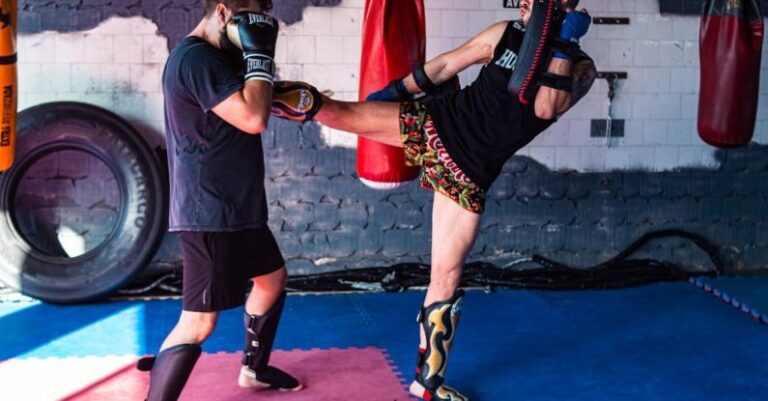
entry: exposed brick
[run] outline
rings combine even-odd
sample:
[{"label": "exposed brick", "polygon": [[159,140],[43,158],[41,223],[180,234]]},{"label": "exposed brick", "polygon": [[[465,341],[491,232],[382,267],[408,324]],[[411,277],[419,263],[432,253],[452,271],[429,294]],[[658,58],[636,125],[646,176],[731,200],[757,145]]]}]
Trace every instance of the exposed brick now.
[{"label": "exposed brick", "polygon": [[537,197],[539,193],[541,188],[540,181],[541,177],[539,175],[529,174],[524,174],[516,176],[517,183],[517,187],[516,196],[523,198],[533,198]]},{"label": "exposed brick", "polygon": [[623,199],[613,196],[609,194],[605,195],[596,194],[592,197],[578,201],[576,212],[576,220],[579,224],[586,225],[600,224],[602,225],[613,226],[622,224],[625,219],[626,208]]},{"label": "exposed brick", "polygon": [[421,210],[421,206],[414,202],[406,202],[399,205],[397,209],[397,217],[396,224],[398,229],[412,230],[419,227],[423,224],[424,217]]},{"label": "exposed brick", "polygon": [[699,216],[698,220],[701,222],[717,222],[723,220],[723,212],[726,202],[721,198],[716,198],[705,198],[699,201]]},{"label": "exposed brick", "polygon": [[564,243],[564,249],[577,253],[599,251],[609,245],[611,240],[609,234],[605,229],[601,229],[596,226],[571,226],[564,230],[566,237]]},{"label": "exposed brick", "polygon": [[299,202],[281,202],[285,208],[281,216],[284,221],[283,231],[291,231],[302,232],[308,229],[314,218],[313,205],[309,203]]},{"label": "exposed brick", "polygon": [[344,257],[352,255],[356,250],[358,246],[358,233],[354,231],[348,231],[341,230],[337,231],[333,231],[326,234],[328,246],[327,251],[327,255],[333,257]]},{"label": "exposed brick", "polygon": [[340,225],[339,209],[339,205],[335,203],[315,203],[313,210],[313,220],[311,223],[311,229],[314,231],[329,231],[333,230]]},{"label": "exposed brick", "polygon": [[756,223],[756,239],[755,243],[759,246],[768,246],[768,223],[764,222]]},{"label": "exposed brick", "polygon": [[284,257],[287,258],[295,258],[300,256],[302,249],[302,245],[298,234],[290,232],[280,232],[276,234],[278,244]]},{"label": "exposed brick", "polygon": [[672,200],[660,198],[650,199],[650,208],[652,209],[651,222],[656,225],[661,225],[670,222],[690,222],[698,219],[698,204],[695,200],[688,198]]},{"label": "exposed brick", "polygon": [[388,202],[377,202],[368,206],[369,218],[369,228],[373,229],[386,230],[393,228],[395,224],[397,215],[397,210],[395,206]]},{"label": "exposed brick", "polygon": [[364,229],[368,221],[368,213],[366,209],[366,205],[364,203],[356,202],[343,202],[339,211],[339,219],[340,217],[342,227],[347,231],[360,230]]},{"label": "exposed brick", "polygon": [[565,243],[565,238],[564,231],[566,227],[562,225],[548,225],[539,230],[539,237],[538,252],[545,254],[549,254],[564,249]]},{"label": "exposed brick", "polygon": [[486,228],[497,226],[502,223],[502,217],[509,212],[505,210],[501,207],[500,202],[490,199],[486,203],[485,208],[485,212],[482,218],[481,225],[482,229],[488,229]]},{"label": "exposed brick", "polygon": [[750,177],[749,175],[745,174],[736,178],[736,179],[733,183],[734,193],[738,196],[747,196],[763,194],[768,190],[768,181],[761,179],[757,176]]},{"label": "exposed brick", "polygon": [[514,175],[507,173],[502,173],[493,184],[490,191],[489,195],[489,199],[507,199],[515,195],[517,190],[517,179]]},{"label": "exposed brick", "polygon": [[562,174],[553,174],[541,181],[541,192],[540,194],[543,199],[554,200],[562,199],[566,194],[568,186],[567,176]]},{"label": "exposed brick", "polygon": [[508,244],[505,248],[509,249],[510,247],[515,250],[524,254],[532,254],[538,249],[540,242],[540,227],[524,226],[520,226],[512,228],[511,236],[506,238],[503,236],[498,235],[497,239],[502,241],[500,245]]},{"label": "exposed brick", "polygon": [[369,228],[358,233],[358,240],[357,255],[363,256],[370,256],[378,254],[382,251],[383,243],[383,231],[378,228],[374,228],[369,226]]},{"label": "exposed brick", "polygon": [[742,252],[744,264],[746,268],[751,270],[764,269],[768,268],[768,258],[765,256],[768,255],[768,247],[762,246],[756,247],[748,247]]},{"label": "exposed brick", "polygon": [[633,198],[626,201],[626,222],[631,225],[637,225],[646,221],[650,221],[653,211],[647,199],[643,198]]},{"label": "exposed brick", "polygon": [[501,225],[509,227],[515,227],[525,225],[536,225],[540,226],[549,222],[549,210],[551,206],[548,202],[538,200],[534,200],[530,202],[522,202],[514,199],[499,201],[499,205],[502,210],[503,215],[501,219]]},{"label": "exposed brick", "polygon": [[394,229],[392,230],[388,230],[384,232],[382,253],[386,256],[402,256],[408,253],[410,246],[410,230],[400,230]]},{"label": "exposed brick", "polygon": [[558,201],[550,201],[549,217],[549,223],[556,225],[568,225],[573,223],[577,216],[577,209],[575,203],[569,200],[560,200]]},{"label": "exposed brick", "polygon": [[720,197],[729,197],[734,193],[735,189],[735,182],[738,176],[728,173],[723,173],[719,174],[711,174],[712,195]]},{"label": "exposed brick", "polygon": [[353,159],[345,158],[345,154],[354,153],[349,150],[341,148],[335,148],[331,149],[322,149],[316,151],[316,156],[314,159],[314,165],[312,169],[313,174],[329,177],[333,177],[342,174],[344,170],[350,170],[349,168],[345,169],[343,164],[346,162],[353,162]]},{"label": "exposed brick", "polygon": [[712,173],[700,172],[689,172],[685,174],[686,179],[685,183],[688,195],[695,197],[703,197],[709,195],[712,191],[711,181],[710,177]]},{"label": "exposed brick", "polygon": [[662,195],[666,198],[680,198],[687,195],[688,191],[688,185],[690,181],[690,177],[686,174],[678,173],[668,174],[662,182]]},{"label": "exposed brick", "polygon": [[623,173],[612,173],[607,173],[601,174],[597,182],[598,186],[597,191],[605,193],[612,193],[614,194],[621,190],[623,183]]},{"label": "exposed brick", "polygon": [[575,200],[580,200],[590,195],[593,190],[596,190],[597,186],[598,174],[585,174],[575,175],[568,180],[568,186],[566,195],[568,199]]}]

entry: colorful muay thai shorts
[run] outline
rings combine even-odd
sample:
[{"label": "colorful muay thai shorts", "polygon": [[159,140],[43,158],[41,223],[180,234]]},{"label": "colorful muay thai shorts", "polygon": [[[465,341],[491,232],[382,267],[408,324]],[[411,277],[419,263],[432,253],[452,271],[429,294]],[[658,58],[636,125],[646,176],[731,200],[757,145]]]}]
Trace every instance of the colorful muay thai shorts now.
[{"label": "colorful muay thai shorts", "polygon": [[410,165],[424,167],[420,179],[420,187],[438,192],[448,197],[468,211],[479,214],[483,213],[487,193],[470,179],[453,160],[444,147],[434,123],[424,104],[414,101],[401,103],[400,114],[400,131],[406,158],[406,163]]}]

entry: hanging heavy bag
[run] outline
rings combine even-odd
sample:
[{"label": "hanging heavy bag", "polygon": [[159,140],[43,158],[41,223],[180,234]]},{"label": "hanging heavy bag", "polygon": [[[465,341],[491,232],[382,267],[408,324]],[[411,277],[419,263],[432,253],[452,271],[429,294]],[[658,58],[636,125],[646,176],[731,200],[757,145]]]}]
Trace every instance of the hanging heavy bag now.
[{"label": "hanging heavy bag", "polygon": [[701,21],[700,38],[700,57],[701,73],[698,124],[699,135],[708,144],[724,148],[741,146],[750,142],[754,131],[758,101],[759,81],[764,25],[757,0],[707,0],[704,5],[704,14]]},{"label": "hanging heavy bag", "polygon": [[[382,88],[394,79],[399,78],[411,72],[415,66],[423,64],[425,57],[425,29],[423,0],[367,0],[364,13],[363,32],[363,46],[359,92],[361,101],[366,99],[369,94]],[[370,187],[378,189],[392,189],[418,177],[419,168],[406,166],[403,149],[360,137],[358,141],[357,162],[357,170],[361,181]]]}]

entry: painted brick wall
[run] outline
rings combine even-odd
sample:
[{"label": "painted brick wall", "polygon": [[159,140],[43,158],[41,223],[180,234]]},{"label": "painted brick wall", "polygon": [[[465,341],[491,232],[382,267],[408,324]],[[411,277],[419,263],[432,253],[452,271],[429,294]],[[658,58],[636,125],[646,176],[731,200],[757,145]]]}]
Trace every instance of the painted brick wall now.
[{"label": "painted brick wall", "polygon": [[[493,189],[482,233],[472,257],[501,262],[537,251],[570,263],[585,265],[601,261],[647,231],[662,228],[681,228],[704,234],[731,251],[735,267],[762,267],[768,251],[764,233],[768,227],[758,210],[768,194],[764,187],[766,150],[757,144],[743,151],[717,152],[696,138],[695,125],[698,80],[697,17],[660,15],[657,0],[582,0],[594,16],[631,17],[630,26],[594,26],[582,45],[597,61],[600,70],[627,71],[630,78],[618,88],[613,117],[626,119],[626,136],[607,145],[604,139],[590,138],[590,120],[607,116],[607,84],[601,80],[575,109],[511,161]],[[268,163],[268,186],[273,228],[294,272],[312,272],[349,267],[390,264],[402,260],[428,261],[431,207],[430,194],[411,184],[394,192],[376,192],[363,187],[355,178],[355,136],[311,124],[303,126],[275,121],[264,136]],[[155,145],[163,142],[161,72],[169,47],[195,22],[199,11],[192,1],[171,1],[176,18],[165,18],[137,9],[153,2],[137,2],[130,14],[103,11],[83,24],[75,1],[63,11],[50,3],[29,0],[25,19],[54,18],[64,12],[70,19],[54,27],[41,23],[19,37],[21,108],[52,100],[76,100],[103,106],[127,118]],[[281,31],[276,54],[281,78],[307,80],[343,99],[357,99],[363,0],[343,0],[335,7],[315,7],[303,0],[279,12],[293,16]],[[516,18],[517,11],[501,8],[501,0],[427,0],[428,57],[457,46],[495,20]],[[705,266],[703,259],[686,245],[672,241],[649,250],[649,255]],[[768,91],[763,83],[756,142],[765,143]],[[180,255],[175,237],[169,236],[157,259],[176,261]],[[470,83],[480,69],[476,66],[461,74],[462,82]],[[107,10],[121,2],[99,1]],[[744,168],[747,160],[758,165]]]}]

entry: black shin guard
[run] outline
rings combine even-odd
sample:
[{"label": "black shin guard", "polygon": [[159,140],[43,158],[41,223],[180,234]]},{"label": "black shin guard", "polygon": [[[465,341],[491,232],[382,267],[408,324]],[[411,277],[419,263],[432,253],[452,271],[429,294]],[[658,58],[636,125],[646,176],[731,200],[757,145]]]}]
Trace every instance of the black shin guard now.
[{"label": "black shin guard", "polygon": [[260,316],[245,314],[246,341],[242,363],[244,366],[241,371],[241,376],[238,384],[243,387],[279,389],[285,391],[296,391],[302,388],[300,382],[289,374],[269,365],[270,357],[279,322],[287,295],[283,292],[276,302],[265,314]]},{"label": "black shin guard", "polygon": [[137,365],[138,369],[144,371],[150,371],[150,382],[148,394],[146,401],[176,401],[181,393],[201,353],[201,349],[199,345],[193,344],[181,344],[166,349],[159,353],[156,357],[142,358]]},{"label": "black shin guard", "polygon": [[244,322],[246,329],[246,340],[242,364],[249,367],[253,371],[259,371],[264,369],[268,366],[273,344],[282,312],[286,297],[286,293],[282,293],[270,309],[263,315],[251,315],[246,312],[244,318]]},{"label": "black shin guard", "polygon": [[424,332],[426,339],[426,349],[420,350],[417,362],[416,379],[430,394],[430,398],[442,399],[434,395],[442,390],[448,361],[448,357],[454,340],[456,330],[461,312],[461,303],[463,299],[464,292],[460,289],[449,300],[435,303],[421,309],[418,320]]}]

